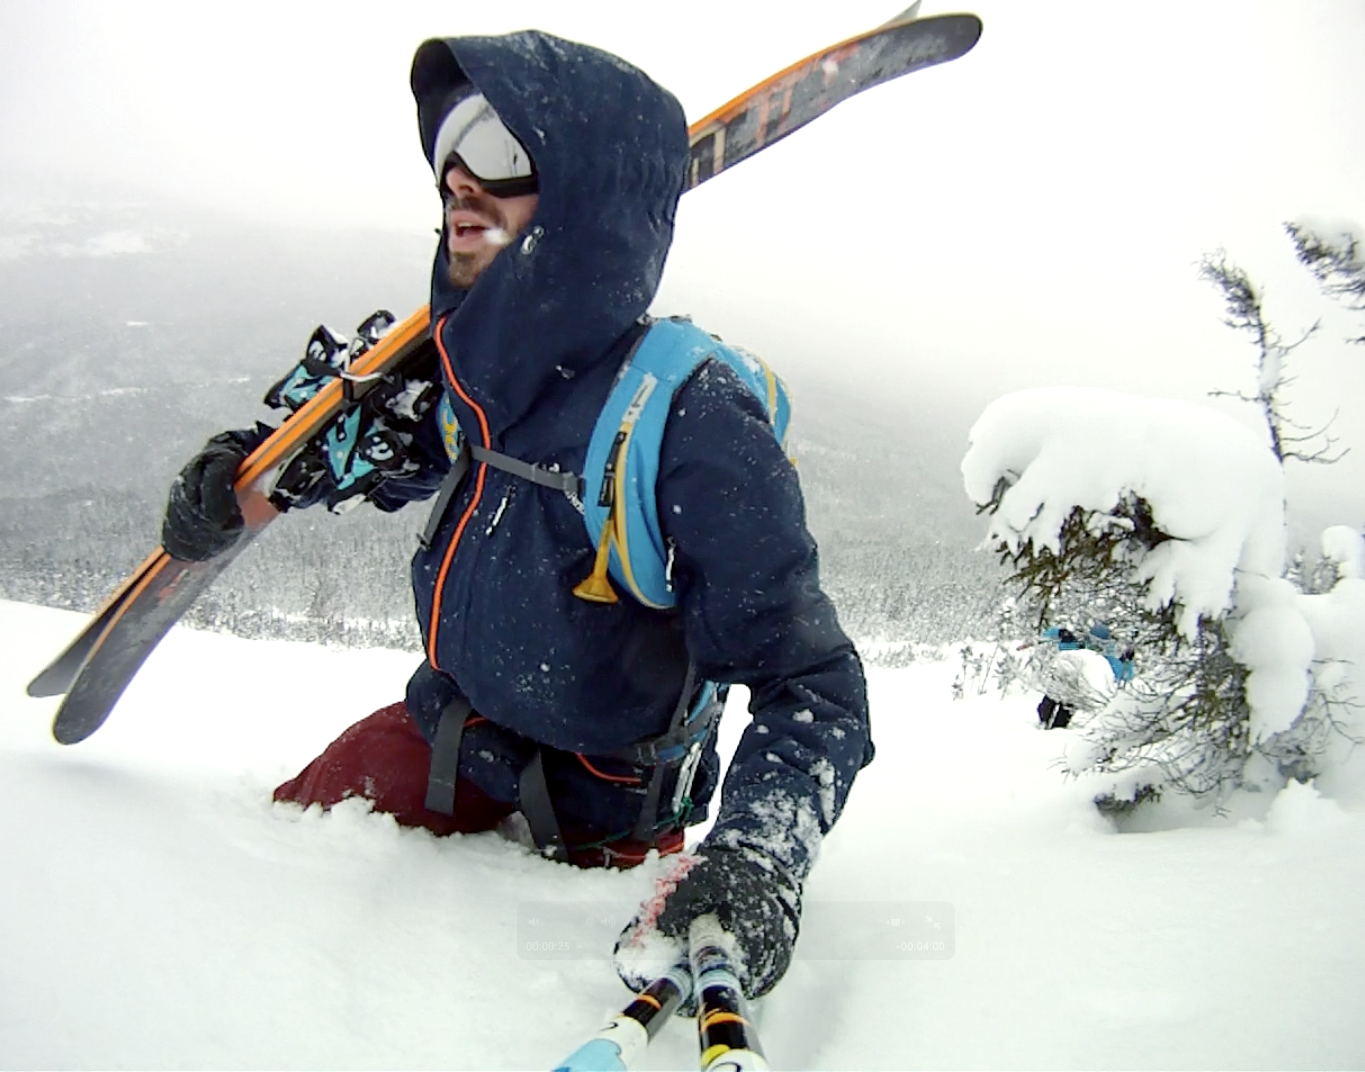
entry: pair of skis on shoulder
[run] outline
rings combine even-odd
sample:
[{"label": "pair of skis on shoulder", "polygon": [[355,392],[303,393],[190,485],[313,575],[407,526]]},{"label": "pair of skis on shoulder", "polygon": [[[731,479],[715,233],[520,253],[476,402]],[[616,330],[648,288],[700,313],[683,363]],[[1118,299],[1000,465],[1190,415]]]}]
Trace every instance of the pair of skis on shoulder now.
[{"label": "pair of skis on shoulder", "polygon": [[243,462],[233,485],[246,523],[241,537],[226,552],[199,563],[175,559],[159,546],[111,596],[77,638],[28,685],[28,694],[34,698],[66,694],[54,722],[53,735],[62,744],[82,741],[101,726],[145,659],[195,601],[262,530],[280,514],[269,498],[276,480],[308,445],[384,376],[431,347],[427,309],[422,309],[391,329],[374,347],[285,421],[282,426]]},{"label": "pair of skis on shoulder", "polygon": [[[429,310],[424,307],[391,330],[300,409],[242,463],[234,486],[246,521],[245,533],[230,550],[206,562],[181,562],[159,547],[114,593],[77,638],[27,686],[31,697],[66,695],[53,724],[53,736],[62,744],[78,743],[99,729],[147,657],[198,597],[280,511],[270,502],[274,483],[294,459],[355,405],[380,378],[393,373],[431,348]],[[797,130],[855,94],[911,72],[960,58],[974,46],[983,28],[977,16],[962,13],[918,19],[918,3],[880,27],[828,47],[780,71],[691,126],[687,189],[693,188]]]}]

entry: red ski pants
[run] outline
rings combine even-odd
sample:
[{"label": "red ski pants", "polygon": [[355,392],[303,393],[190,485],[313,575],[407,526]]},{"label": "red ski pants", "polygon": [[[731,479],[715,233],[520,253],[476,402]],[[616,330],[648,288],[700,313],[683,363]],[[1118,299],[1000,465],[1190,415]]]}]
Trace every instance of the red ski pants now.
[{"label": "red ski pants", "polygon": [[[354,796],[372,802],[374,810],[391,814],[401,826],[424,828],[439,836],[492,830],[516,808],[494,800],[466,778],[457,781],[453,816],[426,809],[425,800],[432,751],[408,713],[403,701],[381,709],[347,729],[295,777],[274,791],[275,801],[327,807]],[[600,840],[601,835],[591,831],[566,832],[571,862],[582,867],[632,867],[644,861],[651,849],[665,855],[681,851],[684,842],[681,829],[660,836],[654,844],[627,839],[585,849],[572,846]]]}]

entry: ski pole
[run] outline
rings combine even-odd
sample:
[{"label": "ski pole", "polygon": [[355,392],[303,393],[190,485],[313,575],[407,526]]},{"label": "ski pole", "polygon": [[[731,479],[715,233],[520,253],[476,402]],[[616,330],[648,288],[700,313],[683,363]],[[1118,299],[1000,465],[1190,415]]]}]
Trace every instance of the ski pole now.
[{"label": "ski pole", "polygon": [[698,1000],[697,1016],[700,1050],[700,1069],[704,1072],[767,1072],[769,1066],[763,1053],[756,1030],[751,1022],[741,986],[733,969],[725,934],[716,916],[708,914],[693,921],[690,931],[690,963]]},{"label": "ski pole", "polygon": [[558,1065],[553,1072],[624,1072],[639,1056],[660,1028],[692,993],[693,986],[691,973],[687,960],[681,960],[636,996],[628,1006],[591,1039]]}]

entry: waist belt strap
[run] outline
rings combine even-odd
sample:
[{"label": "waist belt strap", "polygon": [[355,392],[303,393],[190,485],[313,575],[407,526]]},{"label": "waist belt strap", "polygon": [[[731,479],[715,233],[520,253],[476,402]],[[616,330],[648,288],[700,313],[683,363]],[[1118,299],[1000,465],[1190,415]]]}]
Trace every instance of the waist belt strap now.
[{"label": "waist belt strap", "polygon": [[[658,822],[658,808],[664,781],[670,767],[668,762],[657,762],[654,768],[632,837],[637,841],[649,842],[654,840],[654,829]],[[667,733],[653,740],[661,740],[688,728],[687,723],[697,677],[696,664],[690,659],[680,696]]]},{"label": "waist belt strap", "polygon": [[569,858],[567,848],[551,800],[543,767],[543,749],[537,748],[531,760],[522,771],[519,787],[520,809],[527,822],[534,840],[541,852],[559,862],[568,862]]},{"label": "waist belt strap", "polygon": [[709,712],[703,712],[683,725],[672,727],[664,733],[606,753],[601,753],[604,757],[627,763],[637,767],[654,767],[661,764],[675,764],[686,752],[688,747],[693,741],[707,733],[714,716]]},{"label": "waist belt strap", "polygon": [[454,815],[460,746],[467,719],[472,710],[471,705],[462,697],[456,697],[442,710],[433,744],[425,803],[426,809],[447,815]]}]

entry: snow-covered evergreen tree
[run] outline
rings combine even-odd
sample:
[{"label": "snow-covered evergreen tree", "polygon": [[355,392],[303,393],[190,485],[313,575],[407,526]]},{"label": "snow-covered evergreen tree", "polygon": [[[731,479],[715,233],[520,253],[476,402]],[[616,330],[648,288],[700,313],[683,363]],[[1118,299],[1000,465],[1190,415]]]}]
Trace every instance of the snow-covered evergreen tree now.
[{"label": "snow-covered evergreen tree", "polygon": [[963,470],[967,493],[991,515],[988,539],[1010,566],[1038,625],[1081,625],[1102,616],[1119,642],[1135,649],[1137,673],[1124,687],[1104,686],[1103,675],[1078,675],[1072,702],[1082,745],[1067,754],[1071,772],[1098,777],[1097,800],[1114,809],[1175,789],[1218,805],[1237,789],[1277,788],[1287,777],[1312,778],[1344,759],[1339,745],[1361,736],[1365,686],[1354,667],[1365,667],[1365,583],[1349,576],[1365,547],[1358,534],[1334,530],[1324,549],[1329,558],[1346,564],[1341,579],[1324,595],[1306,595],[1284,579],[1286,560],[1282,467],[1252,431],[1222,413],[1192,403],[1134,397],[1106,391],[1060,388],[1020,392],[993,402],[974,427]]}]

